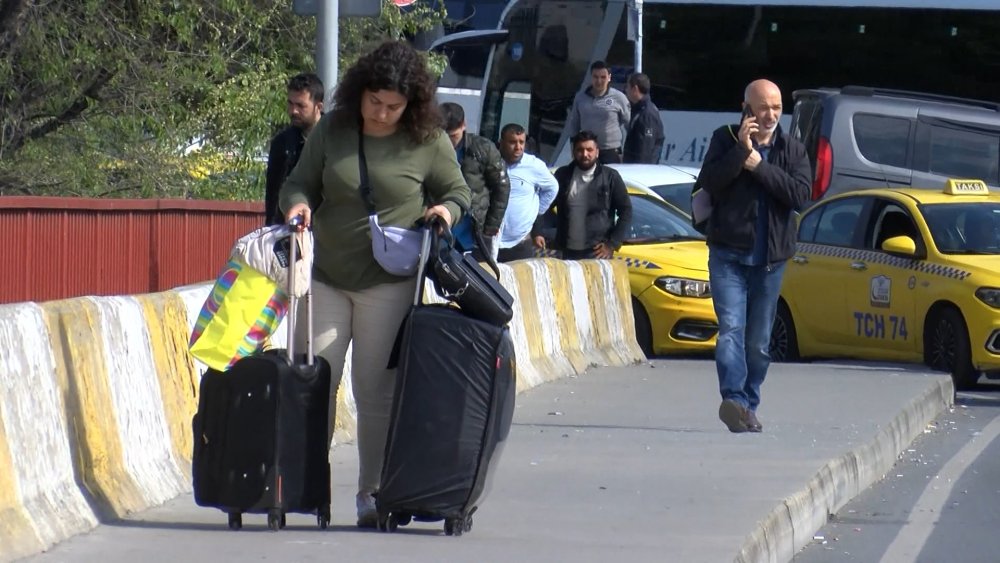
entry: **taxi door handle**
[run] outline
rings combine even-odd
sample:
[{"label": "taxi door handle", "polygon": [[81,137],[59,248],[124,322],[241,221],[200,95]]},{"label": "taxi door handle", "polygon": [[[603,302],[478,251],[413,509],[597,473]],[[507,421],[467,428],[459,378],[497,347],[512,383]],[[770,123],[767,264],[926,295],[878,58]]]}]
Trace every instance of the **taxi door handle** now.
[{"label": "taxi door handle", "polygon": [[853,261],[855,262],[851,262],[850,267],[854,270],[859,271],[863,271],[867,270],[867,266],[866,263],[859,261]]},{"label": "taxi door handle", "polygon": [[802,255],[797,255],[792,258],[793,262],[797,264],[808,264],[809,261],[807,257]]}]

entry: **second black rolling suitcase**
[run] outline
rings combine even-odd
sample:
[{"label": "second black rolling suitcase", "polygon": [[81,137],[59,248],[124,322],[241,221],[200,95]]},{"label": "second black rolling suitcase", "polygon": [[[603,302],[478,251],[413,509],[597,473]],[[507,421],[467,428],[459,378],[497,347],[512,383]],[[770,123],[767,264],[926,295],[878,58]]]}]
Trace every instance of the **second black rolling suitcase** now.
[{"label": "second black rolling suitcase", "polygon": [[[379,529],[391,531],[413,519],[429,521],[443,520],[446,535],[459,535],[471,529],[473,515],[488,489],[511,425],[516,389],[514,348],[508,328],[472,318],[451,306],[421,304],[425,270],[421,265],[413,308],[403,325],[394,355],[398,371],[380,487],[376,499]],[[425,252],[429,244],[425,236]]]},{"label": "second black rolling suitcase", "polygon": [[[330,478],[328,422],[331,368],[324,358],[312,355],[312,296],[307,292],[308,340],[306,354],[295,356],[293,344],[296,307],[292,297],[287,318],[288,349],[257,353],[240,360],[225,372],[208,370],[201,379],[198,411],[193,420],[193,485],[195,501],[198,505],[218,508],[228,513],[230,529],[242,528],[242,513],[265,513],[272,531],[284,527],[286,512],[316,514],[319,527],[326,528],[330,521]],[[290,244],[290,264],[295,262],[295,244]],[[294,284],[294,274],[288,278]]]}]

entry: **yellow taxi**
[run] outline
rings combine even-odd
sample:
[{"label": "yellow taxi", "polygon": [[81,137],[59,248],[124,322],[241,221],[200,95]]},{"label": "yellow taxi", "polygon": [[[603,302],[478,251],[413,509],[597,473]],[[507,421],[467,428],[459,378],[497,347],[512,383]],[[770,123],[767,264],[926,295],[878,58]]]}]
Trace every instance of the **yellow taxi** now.
[{"label": "yellow taxi", "polygon": [[629,185],[633,216],[628,236],[613,258],[624,261],[628,266],[637,341],[647,355],[710,352],[714,350],[718,328],[708,281],[708,250],[704,237],[692,227],[690,217],[661,198]]},{"label": "yellow taxi", "polygon": [[950,180],[943,191],[922,189],[878,189],[849,192],[818,203],[800,217],[798,250],[787,266],[771,340],[771,358],[776,361],[824,357],[917,362],[951,373],[957,388],[970,388],[982,374],[1000,377],[1000,193],[991,193],[985,183],[977,180]]}]

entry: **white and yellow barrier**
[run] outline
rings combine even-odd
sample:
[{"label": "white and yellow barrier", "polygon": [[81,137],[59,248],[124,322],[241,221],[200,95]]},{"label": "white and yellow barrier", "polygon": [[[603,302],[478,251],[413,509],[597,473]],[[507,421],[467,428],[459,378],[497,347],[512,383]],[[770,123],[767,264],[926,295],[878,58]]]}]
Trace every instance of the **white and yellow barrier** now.
[{"label": "white and yellow barrier", "polygon": [[[127,297],[90,297],[39,304],[30,303],[0,306],[0,562],[38,552],[72,535],[91,529],[101,522],[160,504],[190,489],[191,419],[197,407],[197,386],[204,369],[187,352],[187,339],[211,284],[203,284],[157,294]],[[581,373],[592,365],[626,365],[644,359],[634,337],[627,271],[619,261],[564,262],[550,258],[501,266],[502,282],[516,298],[511,330],[517,356],[519,391],[559,377]],[[337,440],[352,439],[355,413],[347,376],[339,396]],[[273,341],[284,342],[283,327]]]}]

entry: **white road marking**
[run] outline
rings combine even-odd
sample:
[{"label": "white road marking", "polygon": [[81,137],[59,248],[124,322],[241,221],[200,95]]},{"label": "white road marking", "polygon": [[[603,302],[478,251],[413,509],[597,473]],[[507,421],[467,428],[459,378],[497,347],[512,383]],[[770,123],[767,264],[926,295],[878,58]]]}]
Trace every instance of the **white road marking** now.
[{"label": "white road marking", "polygon": [[909,520],[901,529],[882,557],[880,563],[905,563],[916,562],[919,555],[933,530],[950,495],[962,473],[974,462],[1000,433],[1000,415],[991,421],[979,434],[975,436],[945,464],[927,486],[911,511]]}]

